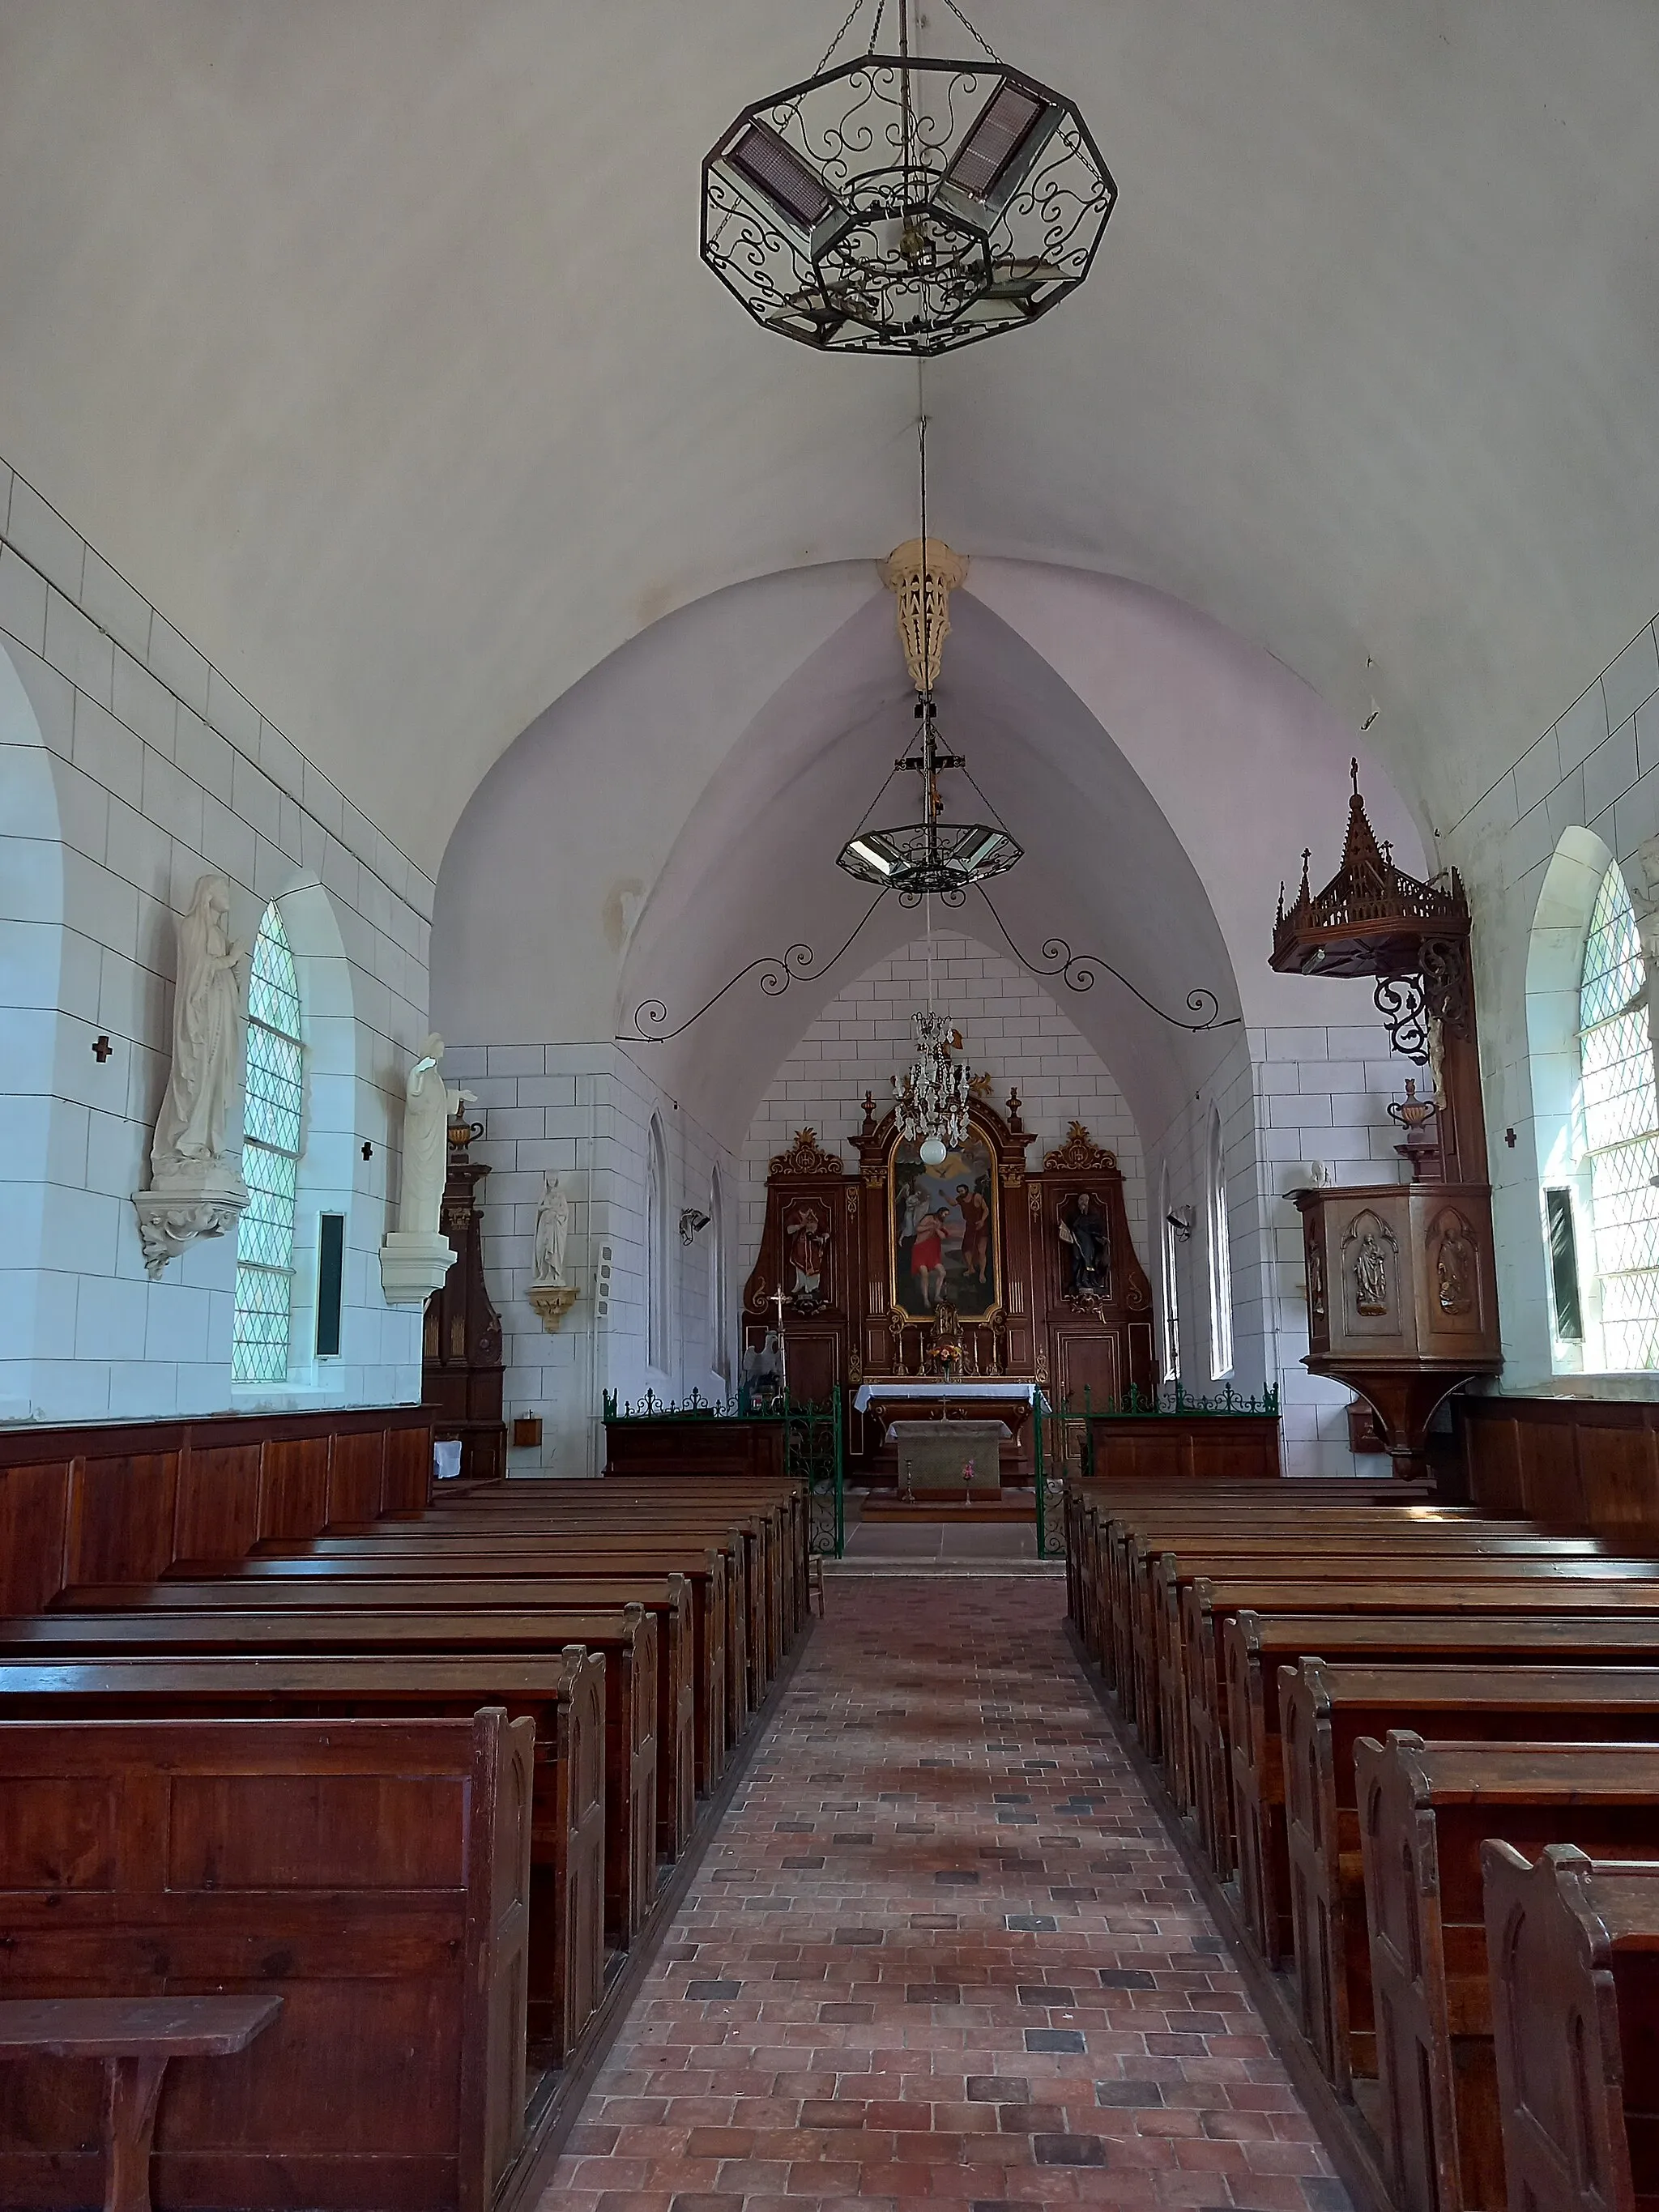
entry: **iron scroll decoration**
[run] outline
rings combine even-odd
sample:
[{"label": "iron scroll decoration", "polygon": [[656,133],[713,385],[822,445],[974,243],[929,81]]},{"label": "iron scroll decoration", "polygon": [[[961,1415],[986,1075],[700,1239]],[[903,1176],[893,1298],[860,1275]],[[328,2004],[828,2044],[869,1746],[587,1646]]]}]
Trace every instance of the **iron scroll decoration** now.
[{"label": "iron scroll decoration", "polygon": [[[822,978],[832,969],[857,939],[885,894],[878,892],[837,951],[821,962],[811,945],[798,940],[780,955],[766,956],[745,964],[695,1012],[669,1029],[669,1008],[660,998],[640,1001],[631,1015],[631,1027],[616,1033],[617,1042],[666,1042],[681,1036],[748,977],[757,976],[759,991],[769,997],[781,996],[795,981]],[[1101,972],[1111,975],[1161,1021],[1190,1033],[1201,1034],[1241,1024],[1242,1016],[1221,1017],[1217,994],[1202,986],[1188,992],[1185,1001],[1188,1013],[1201,1018],[1185,1020],[1162,1009],[1109,962],[1098,955],[1074,953],[1067,940],[1055,935],[1042,941],[1041,960],[1033,960],[1021,951],[981,885],[975,887],[1018,964],[1034,976],[1060,981],[1069,991],[1080,995],[1094,989]],[[900,898],[901,905],[917,902]]]}]

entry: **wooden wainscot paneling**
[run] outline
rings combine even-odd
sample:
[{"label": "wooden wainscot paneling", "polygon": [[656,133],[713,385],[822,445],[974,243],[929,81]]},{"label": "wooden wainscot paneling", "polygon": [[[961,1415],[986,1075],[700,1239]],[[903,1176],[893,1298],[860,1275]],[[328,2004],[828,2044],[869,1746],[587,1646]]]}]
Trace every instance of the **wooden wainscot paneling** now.
[{"label": "wooden wainscot paneling", "polygon": [[1522,1512],[1550,1523],[1587,1529],[1635,1547],[1659,1544],[1659,1401],[1596,1399],[1563,1394],[1470,1398],[1456,1402],[1458,1435],[1472,1501],[1489,1512]]},{"label": "wooden wainscot paneling", "polygon": [[135,1423],[66,1429],[27,1426],[0,1431],[0,1604],[9,1616],[40,1611],[72,1583],[127,1584],[155,1581],[181,1563],[234,1561],[265,1541],[295,1541],[319,1534],[331,1517],[356,1522],[422,1509],[430,1485],[431,1417],[417,1406],[285,1414],[227,1415],[191,1423]]}]

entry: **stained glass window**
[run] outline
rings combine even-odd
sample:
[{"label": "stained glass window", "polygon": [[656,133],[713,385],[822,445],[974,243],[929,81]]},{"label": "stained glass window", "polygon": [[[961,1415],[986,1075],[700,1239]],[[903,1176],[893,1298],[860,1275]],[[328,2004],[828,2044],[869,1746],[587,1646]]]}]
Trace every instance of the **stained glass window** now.
[{"label": "stained glass window", "polygon": [[240,1383],[282,1382],[288,1376],[297,1169],[301,1146],[303,1075],[299,988],[295,964],[278,909],[273,902],[266,911],[254,945],[249,992],[242,1171],[250,1200],[239,1224],[232,1380]]},{"label": "stained glass window", "polygon": [[1613,1370],[1659,1367],[1659,1192],[1651,1184],[1659,1170],[1659,1108],[1648,1025],[1646,975],[1629,893],[1616,864],[1603,878],[1588,934],[1580,991],[1580,1036],[1583,1144],[1589,1170],[1595,1266],[1599,1283],[1604,1364]]}]

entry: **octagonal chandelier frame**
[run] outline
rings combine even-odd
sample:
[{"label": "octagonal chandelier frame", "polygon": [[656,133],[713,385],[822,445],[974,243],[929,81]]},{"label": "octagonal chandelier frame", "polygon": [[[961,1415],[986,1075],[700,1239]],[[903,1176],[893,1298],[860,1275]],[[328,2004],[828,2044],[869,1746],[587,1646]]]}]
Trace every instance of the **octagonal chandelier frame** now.
[{"label": "octagonal chandelier frame", "polygon": [[[759,325],[823,351],[933,356],[1036,322],[1086,278],[1117,198],[1117,187],[1084,119],[1068,98],[1000,60],[953,0],[944,2],[981,49],[985,60],[921,58],[913,49],[910,0],[857,0],[813,76],[744,106],[703,161],[702,257]],[[829,66],[866,9],[873,10],[865,52]],[[897,52],[876,51],[891,7]]]}]

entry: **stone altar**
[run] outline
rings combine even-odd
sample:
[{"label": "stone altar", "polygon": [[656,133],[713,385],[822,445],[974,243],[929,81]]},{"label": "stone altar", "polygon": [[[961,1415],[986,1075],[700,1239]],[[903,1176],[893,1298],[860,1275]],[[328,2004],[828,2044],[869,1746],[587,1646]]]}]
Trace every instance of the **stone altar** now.
[{"label": "stone altar", "polygon": [[900,1420],[889,1423],[884,1438],[897,1444],[900,1496],[926,1498],[961,1498],[964,1492],[964,1471],[972,1461],[971,1496],[996,1498],[1000,1494],[1000,1450],[1012,1433],[1001,1420]]}]

